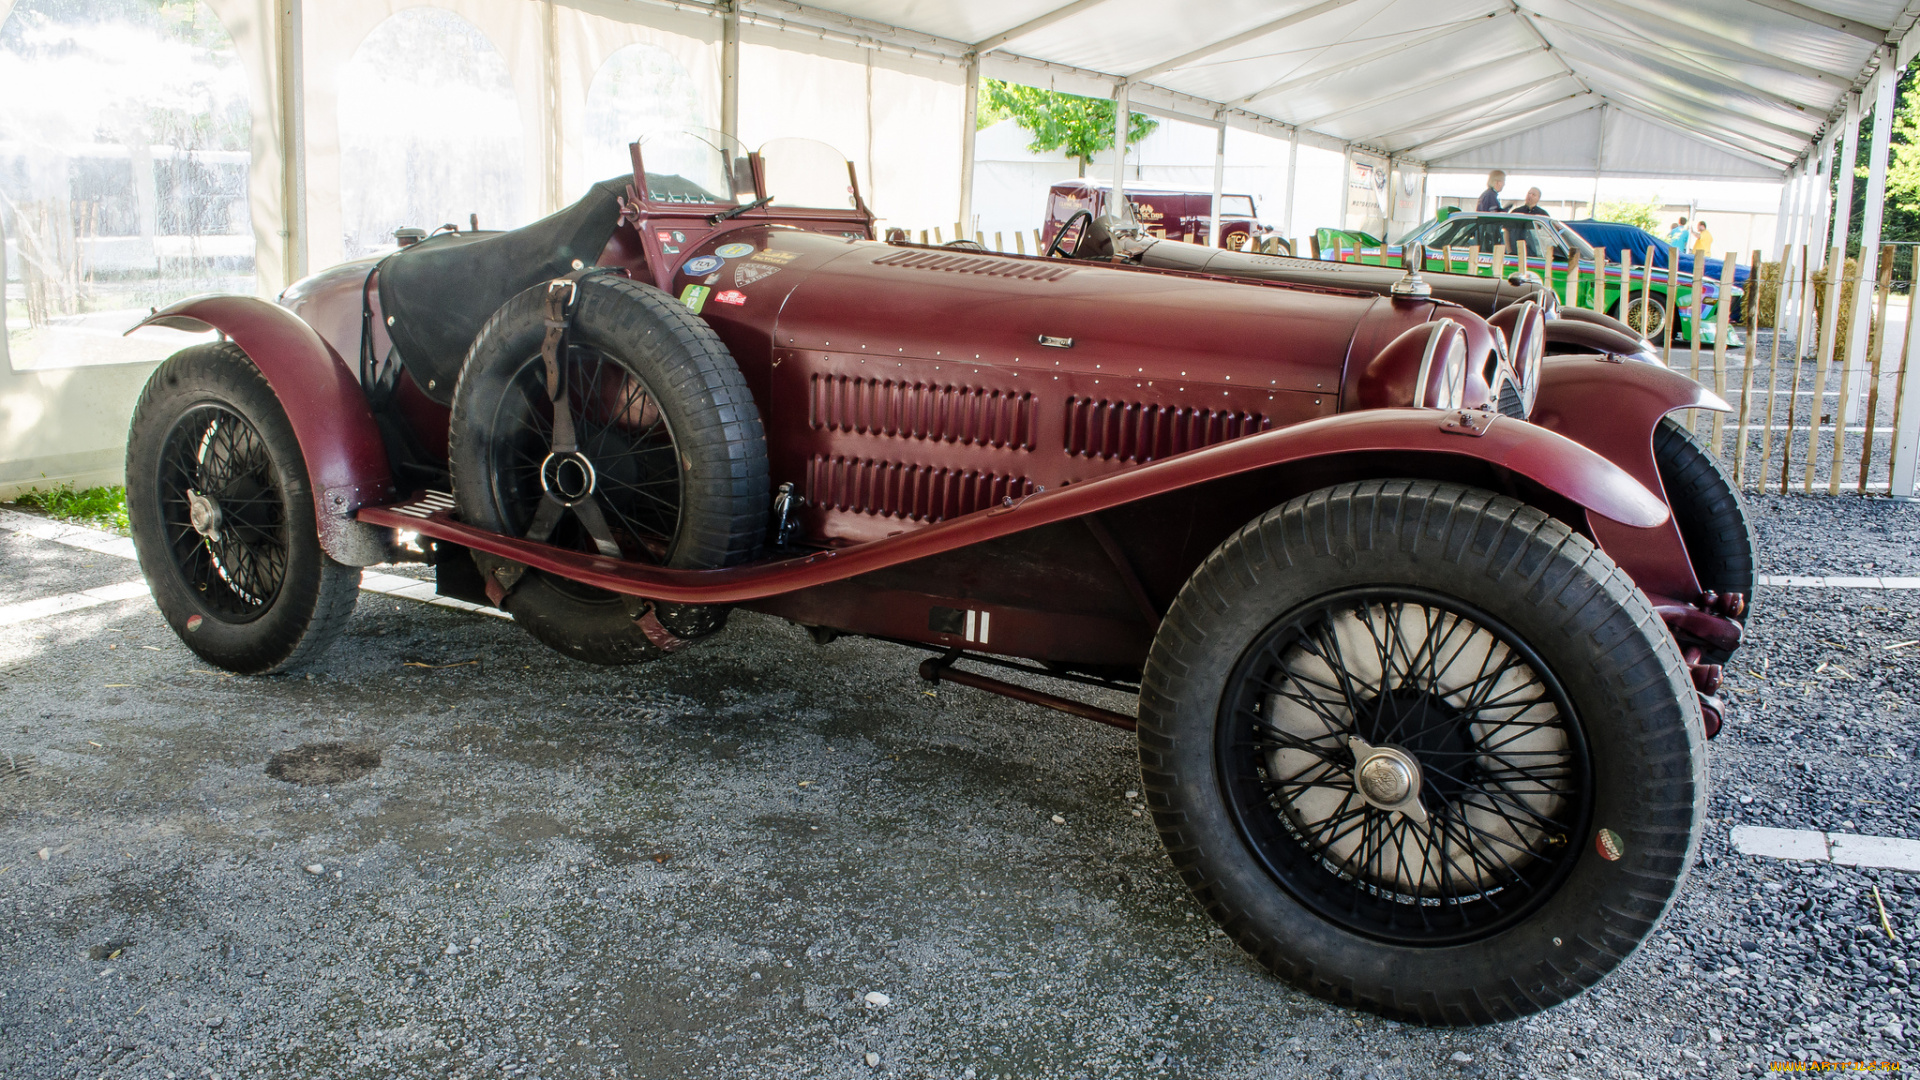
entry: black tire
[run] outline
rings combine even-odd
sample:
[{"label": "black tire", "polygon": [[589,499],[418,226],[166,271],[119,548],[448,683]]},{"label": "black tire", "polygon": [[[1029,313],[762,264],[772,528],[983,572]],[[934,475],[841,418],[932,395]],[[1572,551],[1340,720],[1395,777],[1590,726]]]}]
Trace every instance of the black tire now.
[{"label": "black tire", "polygon": [[[1459,1026],[1504,1020],[1551,1007],[1596,983],[1647,938],[1669,907],[1694,858],[1708,795],[1701,718],[1682,658],[1645,598],[1605,554],[1559,522],[1516,500],[1459,485],[1406,480],[1347,484],[1298,497],[1253,521],[1216,550],[1182,589],[1151,647],[1140,696],[1139,739],[1144,789],[1173,865],[1215,922],[1273,973],[1322,998],[1413,1023]],[[1505,872],[1473,862],[1477,884],[1426,874],[1408,883],[1411,866],[1362,858],[1345,880],[1326,869],[1315,854],[1338,854],[1307,815],[1311,790],[1352,791],[1356,749],[1339,733],[1343,721],[1354,732],[1401,742],[1425,766],[1415,790],[1429,821],[1495,824],[1478,803],[1520,768],[1473,742],[1515,726],[1558,741],[1534,746],[1543,802],[1528,809],[1509,795],[1513,874],[1492,894],[1486,881]],[[1470,625],[1461,646],[1504,642],[1497,679],[1533,671],[1551,716],[1453,711],[1416,692],[1413,663],[1390,694],[1365,699],[1365,664],[1345,658],[1318,686],[1284,700],[1264,679],[1312,662],[1289,632],[1389,610],[1395,603],[1454,613],[1430,624],[1451,634]],[[1362,806],[1363,823],[1405,855],[1412,817]],[[1412,736],[1358,726],[1385,723],[1382,700],[1427,710]],[[1306,754],[1317,774],[1278,775],[1281,754]],[[1458,847],[1426,850],[1423,865],[1458,863]],[[1321,725],[1326,732],[1299,737],[1284,730],[1296,722]],[[1378,833],[1397,818],[1404,833]],[[1538,817],[1540,836],[1521,833]]]},{"label": "black tire", "polygon": [[[594,462],[598,486],[594,493],[620,542],[622,557],[679,568],[710,570],[757,558],[764,544],[770,497],[765,439],[757,406],[735,362],[709,326],[659,289],[608,274],[581,279],[569,335],[569,384],[582,451]],[[539,459],[551,420],[541,357],[545,286],[516,295],[487,322],[470,349],[453,401],[449,454],[457,511],[471,524],[508,535],[525,536],[541,499]],[[531,570],[514,582],[500,604],[538,640],[572,657],[596,664],[629,664],[658,658],[679,644],[650,637],[639,623],[649,612],[672,637],[690,642],[724,627],[727,608],[650,603]],[[549,542],[591,552],[595,547],[578,519],[569,514]],[[610,383],[619,389],[584,399],[580,387]],[[670,493],[670,513],[639,489]],[[499,561],[475,555],[484,574],[498,569]]]},{"label": "black tire", "polygon": [[[270,384],[237,344],[220,342],[188,348],[166,360],[148,381],[133,413],[127,451],[127,505],[135,551],[164,618],[190,649],[209,664],[247,675],[297,669],[315,659],[347,625],[357,598],[361,570],[332,561],[320,547],[310,484],[298,440]],[[194,524],[187,491],[219,508],[218,524],[203,534]]]},{"label": "black tire", "polygon": [[[1678,420],[1671,416],[1662,419],[1654,434],[1654,456],[1668,500],[1701,587],[1719,593],[1737,593],[1745,595],[1750,609],[1756,587],[1757,539],[1741,495],[1730,474],[1706,446]],[[1710,662],[1724,662],[1724,656]]]}]

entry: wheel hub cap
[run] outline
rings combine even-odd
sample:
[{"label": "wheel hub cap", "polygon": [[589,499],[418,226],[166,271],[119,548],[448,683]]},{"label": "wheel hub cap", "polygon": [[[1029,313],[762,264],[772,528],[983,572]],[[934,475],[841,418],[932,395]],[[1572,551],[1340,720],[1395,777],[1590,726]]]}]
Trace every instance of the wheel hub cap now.
[{"label": "wheel hub cap", "polygon": [[1383,811],[1400,813],[1418,822],[1425,822],[1427,815],[1420,799],[1422,777],[1419,762],[1404,750],[1391,746],[1374,747],[1354,735],[1347,741],[1356,761],[1353,772],[1357,792],[1370,805]]},{"label": "wheel hub cap", "polygon": [[197,532],[211,542],[220,543],[223,515],[218,503],[212,498],[190,488],[185,494],[188,502],[190,523]]},{"label": "wheel hub cap", "polygon": [[565,453],[550,453],[543,462],[540,475],[543,489],[568,506],[574,506],[592,495],[597,487],[597,474],[591,462],[581,453],[576,451]]}]

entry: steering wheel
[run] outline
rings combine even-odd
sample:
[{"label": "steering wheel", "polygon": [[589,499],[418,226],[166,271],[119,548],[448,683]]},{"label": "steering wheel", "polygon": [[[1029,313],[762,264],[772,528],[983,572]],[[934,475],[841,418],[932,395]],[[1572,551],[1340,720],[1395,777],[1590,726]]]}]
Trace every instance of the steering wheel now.
[{"label": "steering wheel", "polygon": [[[1042,257],[1051,258],[1062,254],[1062,241],[1071,232],[1076,221],[1085,218],[1085,230],[1091,230],[1093,220],[1091,212],[1083,209],[1075,212],[1070,216],[1048,246]],[[1075,243],[1075,252],[1077,253],[1080,241],[1086,237],[1084,230]],[[1067,253],[1065,257],[1073,257],[1072,253]]]}]

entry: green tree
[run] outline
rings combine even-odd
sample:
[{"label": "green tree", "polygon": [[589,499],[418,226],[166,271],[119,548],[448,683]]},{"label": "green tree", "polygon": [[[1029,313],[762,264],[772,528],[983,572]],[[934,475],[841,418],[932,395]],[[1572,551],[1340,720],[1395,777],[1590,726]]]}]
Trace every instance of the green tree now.
[{"label": "green tree", "polygon": [[[1040,154],[1060,150],[1079,161],[1079,175],[1084,176],[1094,154],[1113,147],[1115,101],[1073,95],[987,78],[981,82],[980,116],[984,124],[988,116],[1010,116],[1032,136],[1028,149]],[[1139,113],[1130,113],[1127,141],[1132,146],[1156,129],[1159,121]]]},{"label": "green tree", "polygon": [[1653,199],[1642,202],[1626,201],[1606,201],[1599,204],[1594,214],[1596,220],[1634,225],[1651,232],[1664,236],[1665,232],[1659,219],[1661,204]]},{"label": "green tree", "polygon": [[[1888,243],[1908,244],[1920,241],[1920,80],[1916,80],[1920,65],[1913,65],[1902,76],[1896,90],[1897,106],[1892,123],[1886,197],[1883,212],[1882,241]],[[1870,160],[1870,127],[1863,125],[1855,168],[1855,199],[1848,243],[1849,255],[1858,255],[1862,235],[1864,198]],[[1896,276],[1910,280],[1913,270],[1909,263],[1909,249],[1902,247],[1895,256]]]}]

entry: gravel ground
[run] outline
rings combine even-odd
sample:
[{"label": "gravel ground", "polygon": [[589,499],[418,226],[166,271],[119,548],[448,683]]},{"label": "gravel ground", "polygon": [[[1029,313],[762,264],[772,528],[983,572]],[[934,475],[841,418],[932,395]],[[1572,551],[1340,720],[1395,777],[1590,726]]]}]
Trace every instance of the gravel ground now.
[{"label": "gravel ground", "polygon": [[[506,622],[364,594],[349,632],[309,677],[228,678],[209,672],[168,633],[148,601],[107,605],[0,629],[0,943],[0,1075],[11,1077],[1136,1077],[1721,1077],[1757,1075],[1770,1060],[1911,1058],[1920,1032],[1912,979],[1920,900],[1913,876],[1759,860],[1729,852],[1728,829],[1742,823],[1920,837],[1913,793],[1919,648],[1886,648],[1920,636],[1920,594],[1766,589],[1730,679],[1730,730],[1713,744],[1714,798],[1701,861],[1664,928],[1595,993],[1528,1021],[1458,1032],[1409,1028],[1327,1006],[1269,978],[1211,927],[1169,868],[1140,808],[1130,735],[962,688],[927,689],[911,671],[922,654],[870,641],[816,647],[795,627],[743,613],[722,637],[661,666],[589,669],[544,650]],[[1767,571],[1918,574],[1913,509],[1881,500],[1756,499]],[[127,578],[131,564],[0,533],[0,604]],[[1879,927],[1875,887],[1898,942]]]}]

